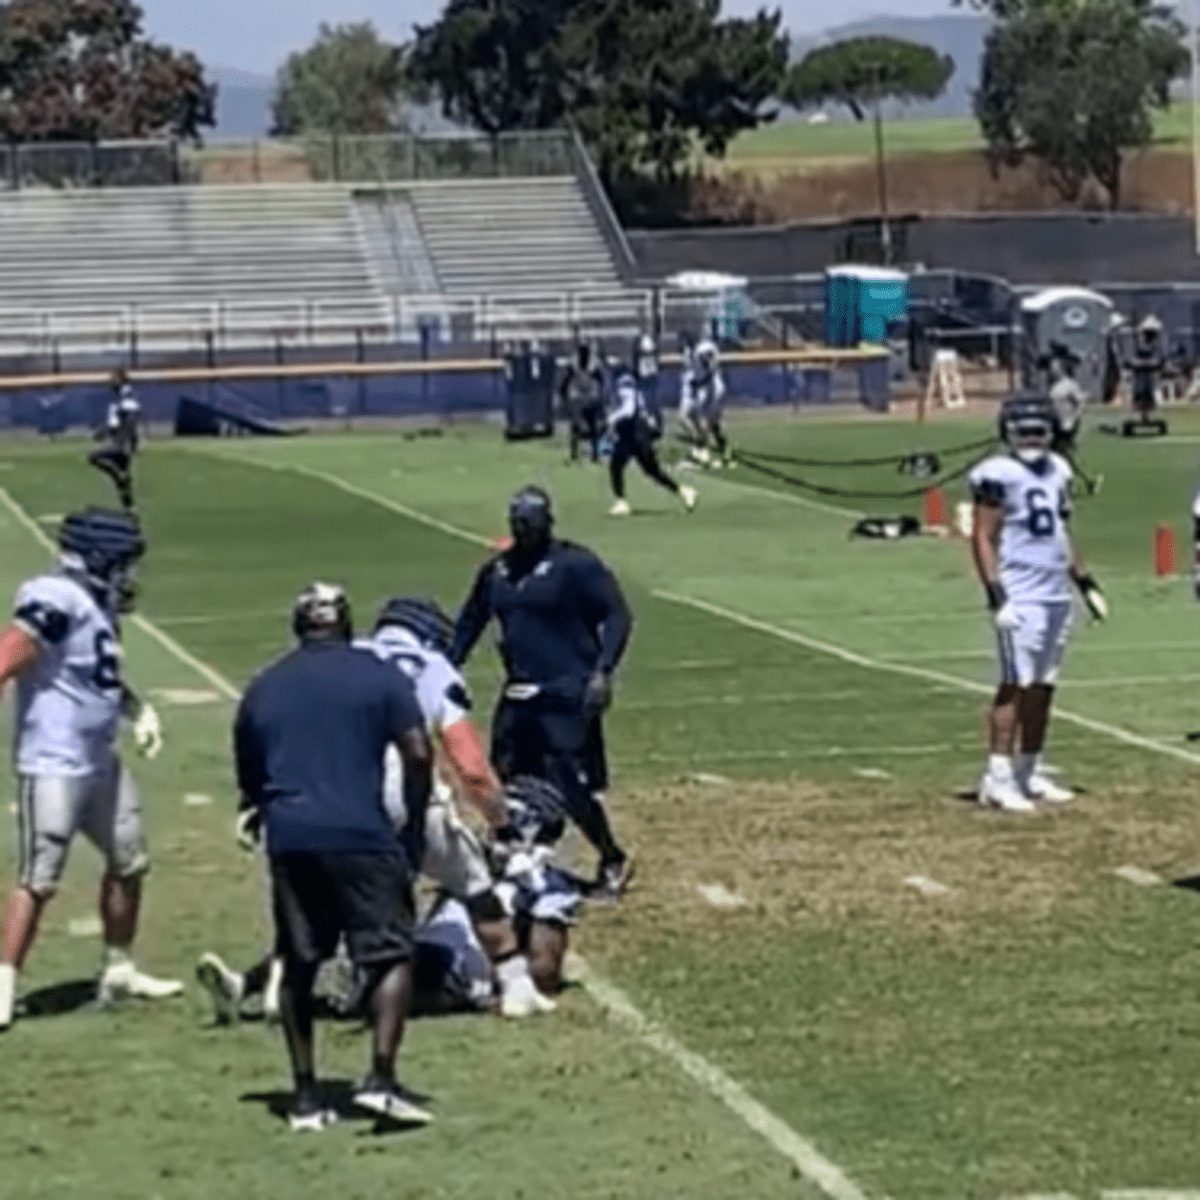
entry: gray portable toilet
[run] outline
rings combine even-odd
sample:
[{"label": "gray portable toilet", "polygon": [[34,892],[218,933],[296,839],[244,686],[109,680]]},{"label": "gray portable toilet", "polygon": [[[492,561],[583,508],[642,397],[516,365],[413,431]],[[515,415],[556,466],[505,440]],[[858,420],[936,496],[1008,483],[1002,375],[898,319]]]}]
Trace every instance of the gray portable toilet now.
[{"label": "gray portable toilet", "polygon": [[1038,365],[1041,360],[1050,357],[1055,346],[1064,347],[1076,357],[1074,376],[1093,404],[1103,398],[1108,346],[1115,315],[1114,305],[1108,298],[1092,290],[1076,287],[1057,287],[1046,289],[1024,298],[1021,303],[1022,333],[1022,372],[1024,387],[1031,389],[1046,387],[1046,374]]}]

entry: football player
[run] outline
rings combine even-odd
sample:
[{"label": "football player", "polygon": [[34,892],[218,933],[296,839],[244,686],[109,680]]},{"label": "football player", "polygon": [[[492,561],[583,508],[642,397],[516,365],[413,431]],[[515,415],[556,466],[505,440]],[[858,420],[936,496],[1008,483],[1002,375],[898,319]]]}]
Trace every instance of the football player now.
[{"label": "football player", "polygon": [[494,848],[501,881],[496,887],[515,916],[521,946],[528,954],[535,983],[543,996],[555,996],[561,989],[563,963],[568,946],[570,928],[577,923],[578,913],[590,886],[552,862],[557,845],[565,832],[567,815],[561,792],[546,780],[520,775],[509,784],[504,794],[510,822],[518,837]]},{"label": "football player", "polygon": [[160,998],[180,993],[181,983],[151,977],[138,970],[130,954],[138,922],[142,878],[149,863],[138,793],[115,748],[121,717],[132,719],[138,749],[149,758],[162,746],[158,715],[122,684],[118,614],[132,609],[134,568],[145,549],[137,519],[130,513],[90,508],[65,517],[59,532],[60,561],[54,570],[25,582],[18,591],[12,621],[0,636],[0,687],[16,679],[15,759],[19,780],[18,809],[19,857],[18,880],[4,913],[0,990],[0,1030],[12,1024],[17,977],[34,943],[40,918],[58,886],[73,837],[82,831],[104,856],[106,866],[98,899],[105,946],[97,997],[105,1004],[127,997]]},{"label": "football player", "polygon": [[694,509],[697,499],[696,489],[679,484],[664,471],[659,461],[655,447],[656,431],[655,416],[633,372],[620,365],[615,372],[608,423],[613,445],[609,466],[614,503],[609,511],[612,516],[629,516],[632,510],[625,496],[625,471],[630,461],[635,460],[646,476],[666,490],[679,497],[688,513]]},{"label": "football player", "polygon": [[122,504],[126,510],[132,510],[134,505],[132,475],[132,463],[140,445],[140,422],[141,408],[124,370],[119,368],[112,376],[113,398],[108,407],[104,434],[107,444],[90,456],[89,462],[112,479],[117,489]]},{"label": "football player", "polygon": [[600,359],[590,342],[584,340],[577,344],[574,359],[569,363],[559,387],[559,392],[563,410],[568,420],[570,433],[570,459],[578,462],[581,445],[588,444],[591,462],[598,462],[600,455],[600,444],[604,426],[605,375]]},{"label": "football player", "polygon": [[[500,1014],[515,1019],[554,1009],[535,989],[526,957],[521,953],[510,916],[493,890],[492,875],[481,843],[454,810],[454,792],[462,793],[501,839],[511,833],[499,783],[489,764],[483,742],[470,717],[471,701],[464,679],[445,657],[453,622],[434,600],[395,596],[379,612],[372,638],[357,644],[400,669],[412,683],[431,740],[440,748],[440,767],[452,786],[437,782],[425,814],[422,872],[465,908],[493,964],[500,995]],[[232,971],[214,954],[203,955],[196,976],[212,997],[219,1021],[233,1020],[245,1000],[265,988],[264,1011],[272,1015],[271,972],[264,962],[244,974]],[[399,753],[393,748],[388,751],[384,791],[385,805],[397,831],[406,825]]]},{"label": "football player", "polygon": [[1054,407],[1046,397],[1037,395],[1012,398],[1003,405],[999,423],[1006,450],[979,463],[968,476],[974,499],[973,545],[974,561],[996,629],[1001,678],[990,713],[990,756],[979,787],[979,802],[1010,812],[1034,812],[1035,802],[1064,803],[1074,794],[1053,782],[1042,769],[1040,757],[1044,745],[1053,692],[1073,622],[1073,583],[1094,619],[1103,621],[1108,615],[1107,601],[1074,548],[1069,528],[1071,467],[1051,449],[1058,429]]},{"label": "football player", "polygon": [[728,446],[722,427],[723,409],[726,387],[720,367],[719,349],[711,339],[705,339],[696,346],[689,365],[685,359],[683,392],[679,416],[692,443],[691,457],[705,466],[720,466],[728,461]]}]

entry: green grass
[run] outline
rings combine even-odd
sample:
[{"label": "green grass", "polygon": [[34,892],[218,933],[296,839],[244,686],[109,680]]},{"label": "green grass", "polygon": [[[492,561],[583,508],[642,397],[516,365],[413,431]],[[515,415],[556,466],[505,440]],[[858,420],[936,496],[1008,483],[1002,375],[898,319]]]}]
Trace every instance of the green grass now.
[{"label": "green grass", "polygon": [[[816,509],[747,470],[700,479],[701,509],[690,519],[634,477],[635,519],[607,520],[604,478],[542,443],[501,447],[492,427],[414,441],[382,435],[149,446],[139,480],[150,543],[142,611],[200,658],[239,683],[286,645],[289,600],[313,576],[344,580],[364,622],[376,601],[401,588],[433,589],[455,604],[486,550],[292,468],[313,469],[486,538],[502,533],[504,497],[529,479],[554,490],[563,533],[598,548],[617,570],[639,620],[610,726],[617,823],[641,859],[640,883],[617,911],[589,913],[577,945],[642,1007],[813,1141],[875,1197],[934,1200],[1063,1192],[1090,1198],[1104,1188],[1198,1186],[1193,1058],[1200,1013],[1192,895],[1172,888],[1135,889],[1111,874],[1128,863],[1174,878],[1196,865],[1192,765],[1059,721],[1053,757],[1087,793],[1066,812],[1008,823],[954,799],[979,767],[983,697],[952,683],[988,684],[992,671],[986,624],[963,544],[929,538],[874,544],[847,539],[853,513]],[[287,1084],[279,1037],[254,1025],[214,1031],[194,988],[182,1003],[115,1015],[81,1011],[19,1023],[0,1045],[7,1086],[0,1096],[0,1197],[253,1196],[808,1196],[786,1159],[573,991],[553,1020],[520,1027],[473,1018],[414,1023],[404,1052],[407,1078],[438,1096],[440,1120],[421,1134],[376,1139],[353,1127],[299,1142],[257,1100]],[[1101,496],[1079,502],[1076,533],[1115,606],[1110,624],[1078,630],[1059,699],[1064,709],[1181,748],[1197,721],[1195,605],[1186,579],[1155,581],[1150,568],[1153,526],[1168,521],[1187,547],[1194,442],[1128,443],[1093,435],[1086,456],[1108,479]],[[141,768],[155,853],[141,947],[147,966],[185,976],[202,948],[251,959],[267,938],[257,868],[233,847],[227,703],[163,708],[169,741],[162,759]],[[738,424],[742,444],[836,458],[953,446],[985,433],[983,424],[794,420],[782,415]],[[0,482],[35,518],[105,494],[76,446],[0,448]],[[36,990],[89,974],[96,948],[67,929],[90,909],[95,856],[80,846],[31,964],[27,986]],[[661,593],[703,601],[881,662],[942,672],[951,682],[874,670],[689,607]],[[202,687],[192,672],[131,625],[127,652],[131,679],[147,688]],[[10,588],[45,558],[27,531],[0,507],[0,583]],[[320,1053],[328,1073],[349,1078],[362,1067],[363,1037],[342,1026],[329,1029]],[[814,482],[886,491],[912,483],[893,468],[809,471]],[[482,713],[494,694],[497,668],[485,643],[470,666]],[[731,913],[706,907],[695,885],[721,882],[749,902]],[[855,511],[915,511],[920,501],[822,500]],[[928,874],[954,890],[934,901],[903,887],[907,875]],[[1175,433],[1200,434],[1195,417],[1171,415]],[[184,807],[186,792],[212,795],[210,807]]]},{"label": "green grass", "polygon": [[[872,159],[875,152],[873,124],[869,121],[859,122],[837,119],[822,125],[809,125],[804,118],[792,118],[765,125],[739,136],[730,147],[726,160],[735,165],[758,160],[810,159],[851,160]],[[885,121],[885,143],[889,157],[954,152],[979,148],[983,145],[977,122],[972,117],[957,118],[902,118]],[[1156,144],[1186,151],[1191,145],[1191,105],[1186,102],[1177,102],[1154,116],[1154,137]]]}]

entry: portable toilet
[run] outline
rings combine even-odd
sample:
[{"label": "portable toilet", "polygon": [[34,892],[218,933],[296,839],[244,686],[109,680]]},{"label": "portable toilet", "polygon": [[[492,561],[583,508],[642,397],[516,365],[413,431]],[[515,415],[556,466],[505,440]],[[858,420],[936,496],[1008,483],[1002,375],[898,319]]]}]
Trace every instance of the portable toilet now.
[{"label": "portable toilet", "polygon": [[906,316],[908,309],[908,275],[902,271],[869,266],[842,265],[827,269],[825,277],[826,307],[826,342],[832,347],[851,347],[864,342],[880,344],[886,342],[889,323]]},{"label": "portable toilet", "polygon": [[1103,398],[1110,335],[1115,323],[1115,307],[1108,298],[1092,290],[1078,287],[1053,287],[1028,296],[1021,301],[1022,337],[1022,373],[1024,386],[1033,390],[1046,386],[1046,374],[1041,364],[1055,353],[1065,349],[1074,357],[1074,377],[1091,402],[1098,402]]}]

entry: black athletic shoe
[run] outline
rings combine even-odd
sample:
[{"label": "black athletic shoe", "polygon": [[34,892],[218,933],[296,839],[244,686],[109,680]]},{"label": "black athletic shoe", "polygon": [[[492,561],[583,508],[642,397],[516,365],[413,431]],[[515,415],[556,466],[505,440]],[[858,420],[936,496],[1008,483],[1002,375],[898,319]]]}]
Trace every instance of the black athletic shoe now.
[{"label": "black athletic shoe", "polygon": [[315,1089],[307,1088],[297,1092],[288,1115],[289,1126],[293,1132],[319,1132],[338,1120],[336,1111],[325,1104]]},{"label": "black athletic shoe", "polygon": [[377,1076],[369,1076],[354,1093],[354,1102],[357,1106],[397,1123],[419,1125],[429,1124],[434,1116],[421,1105],[429,1103],[429,1098],[406,1088],[397,1081]]}]

